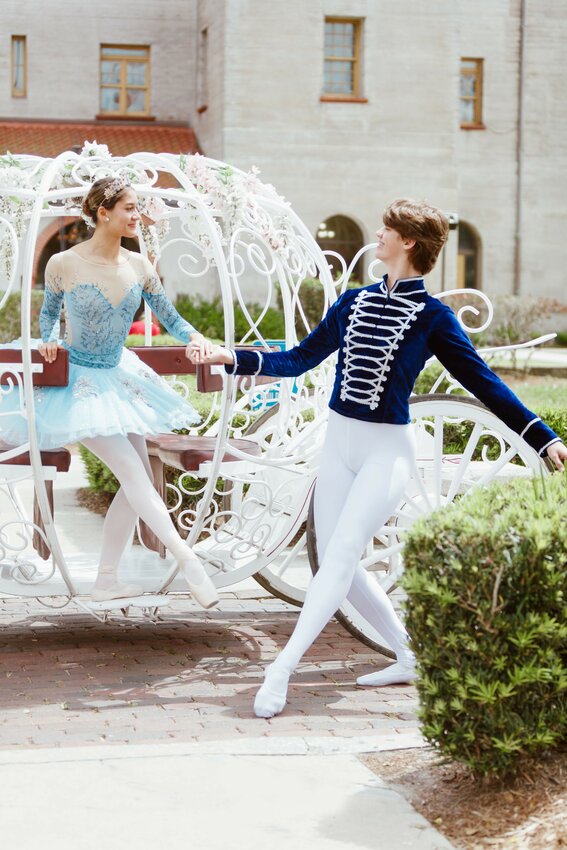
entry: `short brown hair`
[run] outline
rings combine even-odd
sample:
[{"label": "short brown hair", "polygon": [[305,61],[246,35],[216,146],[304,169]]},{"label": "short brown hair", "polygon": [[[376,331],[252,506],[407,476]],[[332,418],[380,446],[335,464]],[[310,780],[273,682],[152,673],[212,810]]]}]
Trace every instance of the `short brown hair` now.
[{"label": "short brown hair", "polygon": [[109,200],[105,196],[105,191],[116,178],[113,176],[98,179],[93,183],[87,195],[84,199],[82,207],[83,213],[90,218],[96,223],[98,210],[101,206],[108,210],[112,209],[124,193],[131,186],[127,185],[113,194]]},{"label": "short brown hair", "polygon": [[402,238],[415,240],[415,245],[409,252],[408,256],[415,269],[421,274],[428,274],[433,268],[440,252],[447,239],[449,231],[449,220],[443,212],[424,201],[417,201],[410,199],[398,199],[391,202],[384,212],[383,218],[384,224],[397,232]]}]

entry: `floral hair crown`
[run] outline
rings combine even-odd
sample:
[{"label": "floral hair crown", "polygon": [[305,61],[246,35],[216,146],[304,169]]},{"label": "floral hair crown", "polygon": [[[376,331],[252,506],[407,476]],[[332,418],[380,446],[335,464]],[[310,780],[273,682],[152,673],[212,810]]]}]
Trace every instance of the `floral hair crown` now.
[{"label": "floral hair crown", "polygon": [[109,201],[119,192],[123,189],[131,185],[128,179],[125,175],[120,175],[111,181],[111,183],[105,188],[104,192],[104,196],[105,200]]}]

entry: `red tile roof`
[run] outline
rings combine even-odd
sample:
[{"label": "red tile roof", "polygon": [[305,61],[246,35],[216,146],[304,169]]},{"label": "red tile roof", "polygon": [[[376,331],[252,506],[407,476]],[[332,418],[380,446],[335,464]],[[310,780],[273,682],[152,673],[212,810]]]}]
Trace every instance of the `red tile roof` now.
[{"label": "red tile roof", "polygon": [[85,140],[107,145],[112,155],[120,156],[135,152],[145,151],[149,152],[192,153],[199,151],[198,143],[194,132],[190,127],[158,124],[132,124],[99,122],[95,123],[40,122],[30,121],[26,122],[0,121],[0,156],[9,150],[12,154],[30,154],[48,157],[53,157],[77,145],[82,146]]}]

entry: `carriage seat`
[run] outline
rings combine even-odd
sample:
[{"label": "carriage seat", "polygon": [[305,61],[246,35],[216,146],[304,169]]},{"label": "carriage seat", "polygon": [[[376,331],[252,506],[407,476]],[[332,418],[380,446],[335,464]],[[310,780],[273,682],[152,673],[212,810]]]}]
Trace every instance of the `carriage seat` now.
[{"label": "carriage seat", "polygon": [[[56,472],[66,472],[70,469],[71,454],[65,447],[51,450],[44,450],[40,452],[42,465],[47,473],[44,480],[51,513],[54,517],[53,483]],[[33,539],[33,547],[44,560],[50,557],[50,550],[41,534],[34,528]],[[0,460],[0,465],[31,466],[30,452],[24,452],[16,456]],[[44,531],[44,527],[36,495],[34,494],[33,523]],[[0,440],[0,454],[15,448]],[[52,470],[51,475],[48,473]]]},{"label": "carriage seat", "polygon": [[[67,386],[69,374],[69,352],[65,349],[59,346],[57,359],[51,363],[47,363],[36,349],[31,350],[32,372],[32,381],[34,386],[41,387]],[[57,472],[66,472],[70,469],[71,456],[69,451],[63,447],[50,450],[44,450],[40,452],[47,494],[52,515],[54,515],[53,482]],[[6,383],[14,380],[13,371],[22,372],[22,349],[8,346],[0,346],[0,383]],[[40,533],[34,528],[33,539],[33,547],[44,560],[50,556],[50,550]],[[0,464],[19,466],[31,466],[29,452],[24,452],[12,458],[0,460]],[[44,527],[36,496],[34,494],[33,523],[43,530]],[[0,454],[15,448],[0,440]]]},{"label": "carriage seat", "polygon": [[[167,433],[147,438],[148,449],[151,455],[159,457],[162,463],[173,467],[181,471],[199,473],[200,465],[212,461],[217,441],[217,437],[197,436],[191,436],[189,441],[185,435],[171,434]],[[261,451],[256,442],[244,439],[230,439],[223,457],[223,462],[240,461],[241,457],[230,451],[231,448],[255,457],[261,457]]]}]

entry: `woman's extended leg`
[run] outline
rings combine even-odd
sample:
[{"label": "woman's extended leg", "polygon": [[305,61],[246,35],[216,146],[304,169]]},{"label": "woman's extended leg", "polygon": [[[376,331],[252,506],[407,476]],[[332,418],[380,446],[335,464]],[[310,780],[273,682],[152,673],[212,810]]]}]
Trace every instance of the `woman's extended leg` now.
[{"label": "woman's extended leg", "polygon": [[[363,549],[376,530],[388,519],[402,495],[410,475],[413,444],[412,433],[404,426],[359,422],[341,417],[337,428],[334,416],[330,442],[325,453],[317,489],[317,513],[324,518],[323,525],[327,525],[327,513],[336,517],[331,535],[326,545],[324,539],[319,544],[324,551],[319,570],[311,583],[295,629],[285,648],[267,671],[265,683],[256,696],[255,711],[258,716],[272,716],[282,710],[285,703],[288,679],[303,655],[347,596]],[[394,629],[398,645],[393,647],[398,652],[405,643],[405,632],[388,600],[387,614],[393,613],[392,625],[399,624],[398,629]],[[343,488],[349,470],[352,477],[350,487]],[[337,500],[343,503],[341,510],[337,511]]]},{"label": "woman's extended leg", "polygon": [[[115,565],[117,569],[126,548],[132,539],[137,520],[137,516],[130,505],[121,486],[110,505],[104,520],[102,543],[99,566]],[[148,455],[146,441],[144,436],[135,434],[129,434],[128,439],[140,457],[151,482],[153,477]]]},{"label": "woman's extended leg", "polygon": [[[140,516],[178,561],[193,594],[206,608],[219,601],[216,592],[201,563],[177,532],[172,523],[168,511],[154,488],[142,458],[128,438],[122,435],[103,436],[83,440],[84,445],[104,462],[119,480],[121,488],[134,516]],[[131,521],[130,515],[128,529],[130,535]]]},{"label": "woman's extended leg", "polygon": [[[136,585],[121,585],[118,579],[118,570],[120,561],[127,547],[131,542],[138,517],[131,507],[121,486],[113,498],[104,520],[102,542],[98,573],[93,589],[95,597],[118,598],[137,595],[143,593],[143,588]],[[127,438],[141,458],[150,481],[153,477],[148,455],[146,441],[144,435],[130,434]]]}]

